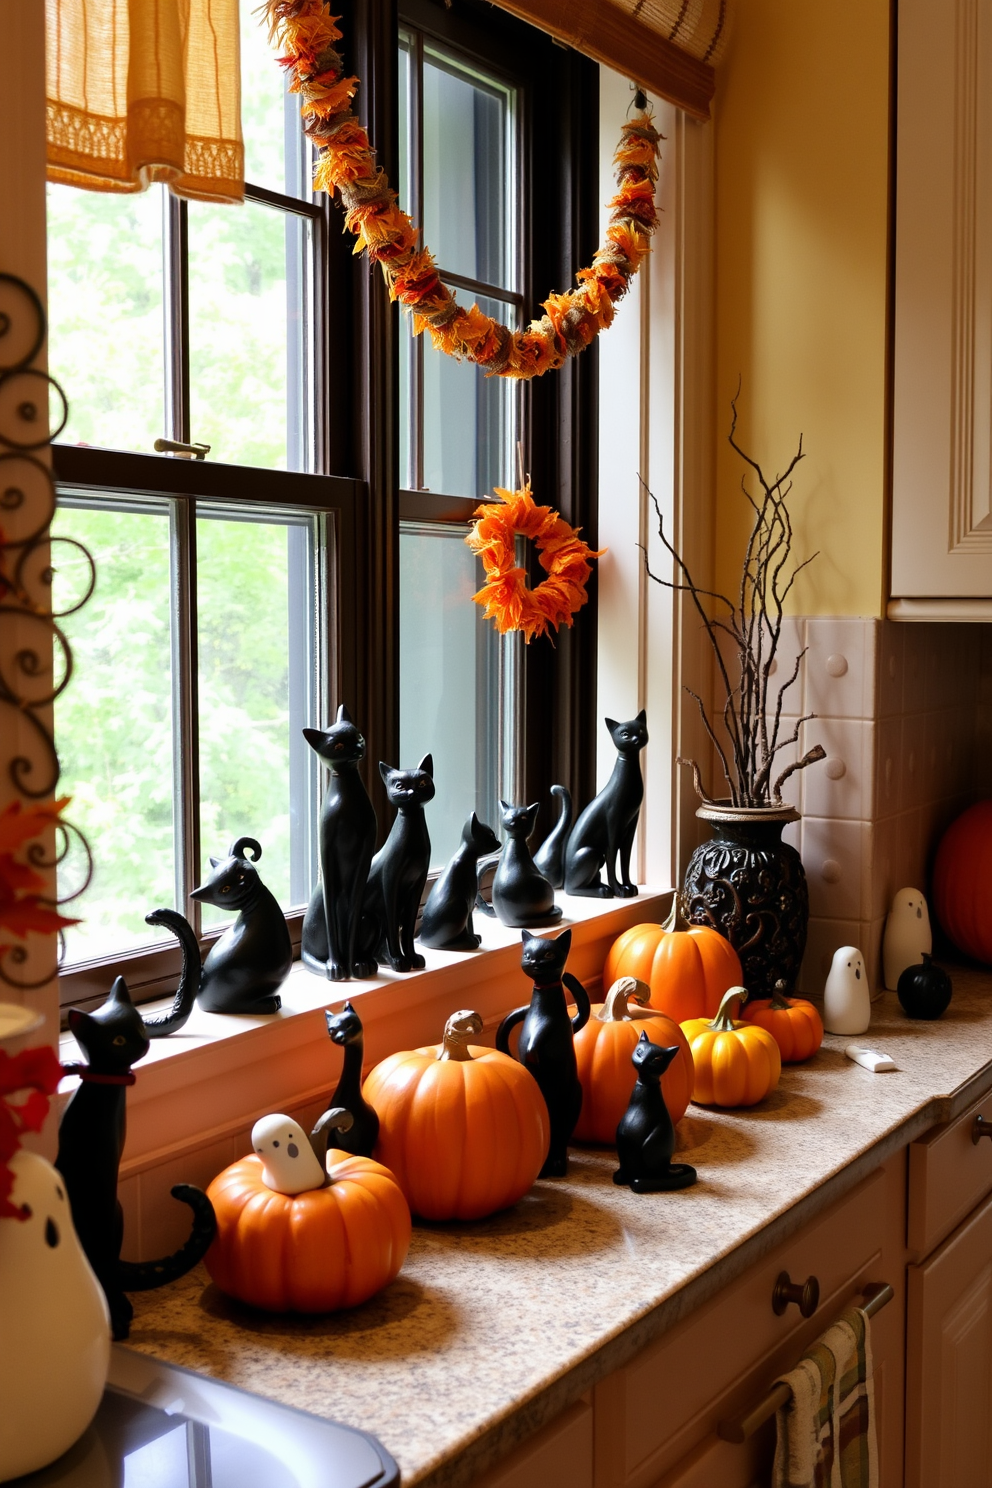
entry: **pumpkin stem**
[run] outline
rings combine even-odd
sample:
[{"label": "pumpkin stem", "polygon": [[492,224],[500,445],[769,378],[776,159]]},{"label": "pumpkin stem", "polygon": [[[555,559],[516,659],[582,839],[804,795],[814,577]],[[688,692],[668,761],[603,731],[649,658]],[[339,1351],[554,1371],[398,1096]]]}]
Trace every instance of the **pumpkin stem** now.
[{"label": "pumpkin stem", "polygon": [[[322,1168],[326,1169],[326,1158],[330,1135],[335,1131],[347,1132],[353,1126],[354,1120],[352,1113],[343,1107],[333,1107],[323,1112],[310,1133],[310,1142]],[[328,1175],[325,1179],[325,1187],[332,1181]]]},{"label": "pumpkin stem", "polygon": [[792,1005],[787,998],[785,994],[786,981],[779,979],[774,985],[773,992],[770,1002],[770,1009],[775,1010],[789,1010]]},{"label": "pumpkin stem", "polygon": [[739,1014],[741,1006],[748,996],[745,987],[732,987],[723,995],[717,1013],[708,1026],[711,1030],[727,1032],[733,1031],[735,1024],[735,1015]]},{"label": "pumpkin stem", "polygon": [[603,1007],[596,1015],[597,1019],[605,1023],[635,1020],[640,1014],[631,1010],[629,1004],[634,1003],[639,1008],[647,1008],[650,1000],[650,989],[645,983],[633,977],[626,976],[617,979],[610,988]]},{"label": "pumpkin stem", "polygon": [[442,1046],[438,1056],[438,1060],[468,1061],[472,1058],[468,1046],[470,1039],[481,1034],[483,1029],[483,1021],[480,1014],[471,1010],[460,1010],[449,1017],[445,1026]]},{"label": "pumpkin stem", "polygon": [[688,931],[689,924],[685,909],[684,895],[677,889],[674,894],[670,911],[668,918],[663,922],[662,929],[667,933]]}]

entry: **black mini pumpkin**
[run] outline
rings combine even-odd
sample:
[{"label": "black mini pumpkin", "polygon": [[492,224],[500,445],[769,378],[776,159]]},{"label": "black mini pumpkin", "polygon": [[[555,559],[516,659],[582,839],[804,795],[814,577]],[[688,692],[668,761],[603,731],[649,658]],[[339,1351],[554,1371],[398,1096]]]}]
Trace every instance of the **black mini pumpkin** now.
[{"label": "black mini pumpkin", "polygon": [[952,983],[947,973],[933,962],[930,956],[924,953],[922,963],[909,966],[898,976],[897,995],[904,1011],[910,1018],[932,1020],[940,1017],[949,1005],[952,995]]}]

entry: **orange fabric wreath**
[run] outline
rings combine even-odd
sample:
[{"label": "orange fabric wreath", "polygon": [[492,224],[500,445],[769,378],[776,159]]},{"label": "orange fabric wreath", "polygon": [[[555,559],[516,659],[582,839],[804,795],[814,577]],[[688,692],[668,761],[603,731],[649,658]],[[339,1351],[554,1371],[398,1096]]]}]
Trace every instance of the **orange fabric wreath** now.
[{"label": "orange fabric wreath", "polygon": [[551,296],[543,303],[544,315],[517,332],[483,313],[476,304],[464,309],[443,283],[430,250],[418,244],[418,230],[402,210],[364,130],[350,108],[360,80],[344,76],[344,63],[335,46],[342,36],[324,0],[264,0],[270,35],[286,50],[279,63],[294,74],[289,90],[302,94],[304,130],[318,152],[313,187],[338,194],[345,211],[345,225],[356,237],[355,253],[363,251],[381,267],[392,299],[400,301],[412,314],[414,335],[428,329],[434,346],[446,354],[475,363],[492,376],[526,380],[555,369],[585,349],[612,321],[616,307],[648,252],[658,218],[655,200],[660,138],[647,107],[623,126],[614,159],[617,185],[605,237],[590,266],[577,271],[577,287]]},{"label": "orange fabric wreath", "polygon": [[[492,618],[500,634],[522,630],[527,642],[562,624],[571,627],[573,615],[587,602],[586,584],[591,572],[591,561],[607,550],[593,551],[561,516],[549,507],[535,504],[529,484],[514,492],[494,488],[500,502],[484,503],[476,509],[472,530],[464,540],[481,559],[487,575],[485,587],[473,596],[475,602],[485,607],[486,618]],[[516,565],[515,538],[519,535],[533,540],[540,554],[539,562],[549,576],[534,589],[528,587],[526,570]]]}]

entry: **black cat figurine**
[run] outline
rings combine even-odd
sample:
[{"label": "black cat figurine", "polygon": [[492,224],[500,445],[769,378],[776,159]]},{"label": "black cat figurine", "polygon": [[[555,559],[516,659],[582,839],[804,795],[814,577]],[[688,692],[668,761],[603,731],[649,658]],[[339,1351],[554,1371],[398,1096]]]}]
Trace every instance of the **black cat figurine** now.
[{"label": "black cat figurine", "polygon": [[[582,1095],[574,1048],[574,1036],[590,1018],[589,997],[579,980],[564,970],[571,943],[571,929],[550,940],[523,932],[522,971],[535,982],[530,1004],[516,1009],[504,1018],[496,1033],[496,1048],[509,1055],[509,1034],[517,1024],[522,1023],[516,1057],[535,1076],[548,1109],[551,1132],[549,1153],[540,1177],[563,1177],[567,1170],[567,1147],[581,1111]],[[566,985],[578,1008],[574,1018],[569,1018],[565,994]]]},{"label": "black cat figurine", "polygon": [[[609,781],[579,816],[569,836],[565,854],[564,890],[568,894],[595,897],[635,897],[638,891],[630,879],[630,855],[643,794],[639,754],[648,741],[644,709],[634,719],[620,724],[608,717],[605,722],[619,754]],[[605,864],[607,883],[603,884],[598,876]]]},{"label": "black cat figurine", "polygon": [[424,907],[419,938],[424,945],[435,949],[458,950],[475,950],[481,945],[481,939],[473,930],[473,911],[478,893],[479,858],[500,850],[499,840],[489,826],[480,822],[474,811],[463,828],[459,846],[432,888]]},{"label": "black cat figurine", "polygon": [[363,1025],[351,1002],[347,1000],[341,1013],[324,1011],[329,1038],[343,1048],[343,1063],[341,1075],[329,1103],[329,1111],[344,1107],[351,1113],[352,1121],[335,1145],[341,1149],[358,1156],[371,1157],[378,1137],[379,1119],[376,1112],[364,1099],[362,1092],[362,1074],[364,1050]]},{"label": "black cat figurine", "polygon": [[318,839],[320,875],[304,917],[301,954],[307,969],[334,980],[374,975],[378,966],[367,960],[359,970],[356,946],[367,882],[377,834],[376,816],[357,767],[365,754],[365,740],[343,704],[339,707],[335,723],[328,730],[303,729],[304,737],[331,773],[321,806]]},{"label": "black cat figurine", "polygon": [[528,806],[514,806],[500,800],[501,826],[506,837],[492,886],[492,904],[502,924],[512,928],[553,924],[562,917],[562,910],[555,905],[553,885],[536,868],[527,843],[536,823],[539,803]]},{"label": "black cat figurine", "polygon": [[148,1052],[149,1040],[139,1011],[132,1005],[125,980],[118,976],[105,1003],[93,1013],[69,1009],[69,1027],[87,1058],[86,1064],[65,1066],[67,1072],[80,1075],[81,1083],[67,1104],[60,1125],[56,1165],[65,1182],[74,1225],[85,1253],[107,1297],[114,1339],[127,1338],[133,1311],[125,1292],[155,1288],[181,1277],[200,1261],[214,1237],[216,1222],[211,1202],[200,1189],[183,1183],[172,1187],[172,1196],[190,1206],[194,1217],[190,1237],[178,1251],[159,1260],[137,1264],[120,1260],[124,1218],[117,1196],[118,1176],[126,1129],[126,1088],[136,1080],[130,1068]]},{"label": "black cat figurine", "polygon": [[540,873],[548,879],[554,889],[559,890],[564,889],[565,861],[565,851],[572,822],[572,807],[570,791],[562,784],[555,784],[550,787],[552,796],[557,797],[561,804],[558,818],[554,826],[534,856],[534,863]]},{"label": "black cat figurine", "polygon": [[689,1164],[673,1164],[671,1160],[676,1148],[676,1134],[661,1088],[661,1077],[679,1053],[679,1046],[661,1047],[650,1041],[643,1030],[631,1057],[638,1074],[628,1107],[617,1128],[616,1141],[619,1166],[613,1177],[614,1184],[628,1186],[636,1193],[670,1192],[686,1188],[697,1182],[697,1171]]},{"label": "black cat figurine", "polygon": [[[377,960],[386,960],[394,971],[404,972],[425,967],[425,959],[415,951],[414,942],[417,916],[430,865],[431,845],[423,809],[435,796],[432,755],[426,755],[415,770],[401,770],[380,762],[380,771],[390,804],[398,810],[387,840],[372,860],[362,913],[357,966],[377,968]],[[370,975],[369,970],[357,970],[357,975]]]}]

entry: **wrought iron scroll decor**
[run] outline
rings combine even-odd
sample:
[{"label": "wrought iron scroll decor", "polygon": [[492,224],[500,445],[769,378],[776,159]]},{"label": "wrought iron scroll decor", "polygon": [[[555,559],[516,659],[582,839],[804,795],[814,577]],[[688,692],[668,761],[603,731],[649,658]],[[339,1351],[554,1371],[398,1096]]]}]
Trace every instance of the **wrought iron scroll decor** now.
[{"label": "wrought iron scroll decor", "polygon": [[[9,710],[28,727],[37,748],[16,754],[6,767],[15,792],[27,801],[36,802],[54,795],[61,770],[52,731],[51,709],[72,676],[72,653],[60,621],[81,609],[95,589],[95,570],[91,554],[76,539],[51,537],[50,528],[56,505],[55,483],[49,466],[40,455],[64,428],[68,414],[66,398],[56,379],[33,365],[44,343],[47,320],[38,294],[19,277],[0,272],[0,710]],[[60,906],[80,897],[92,878],[92,855],[83,833],[70,822],[58,821],[54,857],[47,856],[44,841],[31,842],[26,849],[27,863],[38,871],[57,870],[75,845],[81,856],[81,882],[56,901]],[[82,558],[84,578],[70,604],[56,612],[53,602],[53,548],[72,549]],[[0,981],[19,990],[32,990],[50,980],[22,981],[13,972],[29,959],[25,945],[0,946]]]}]

